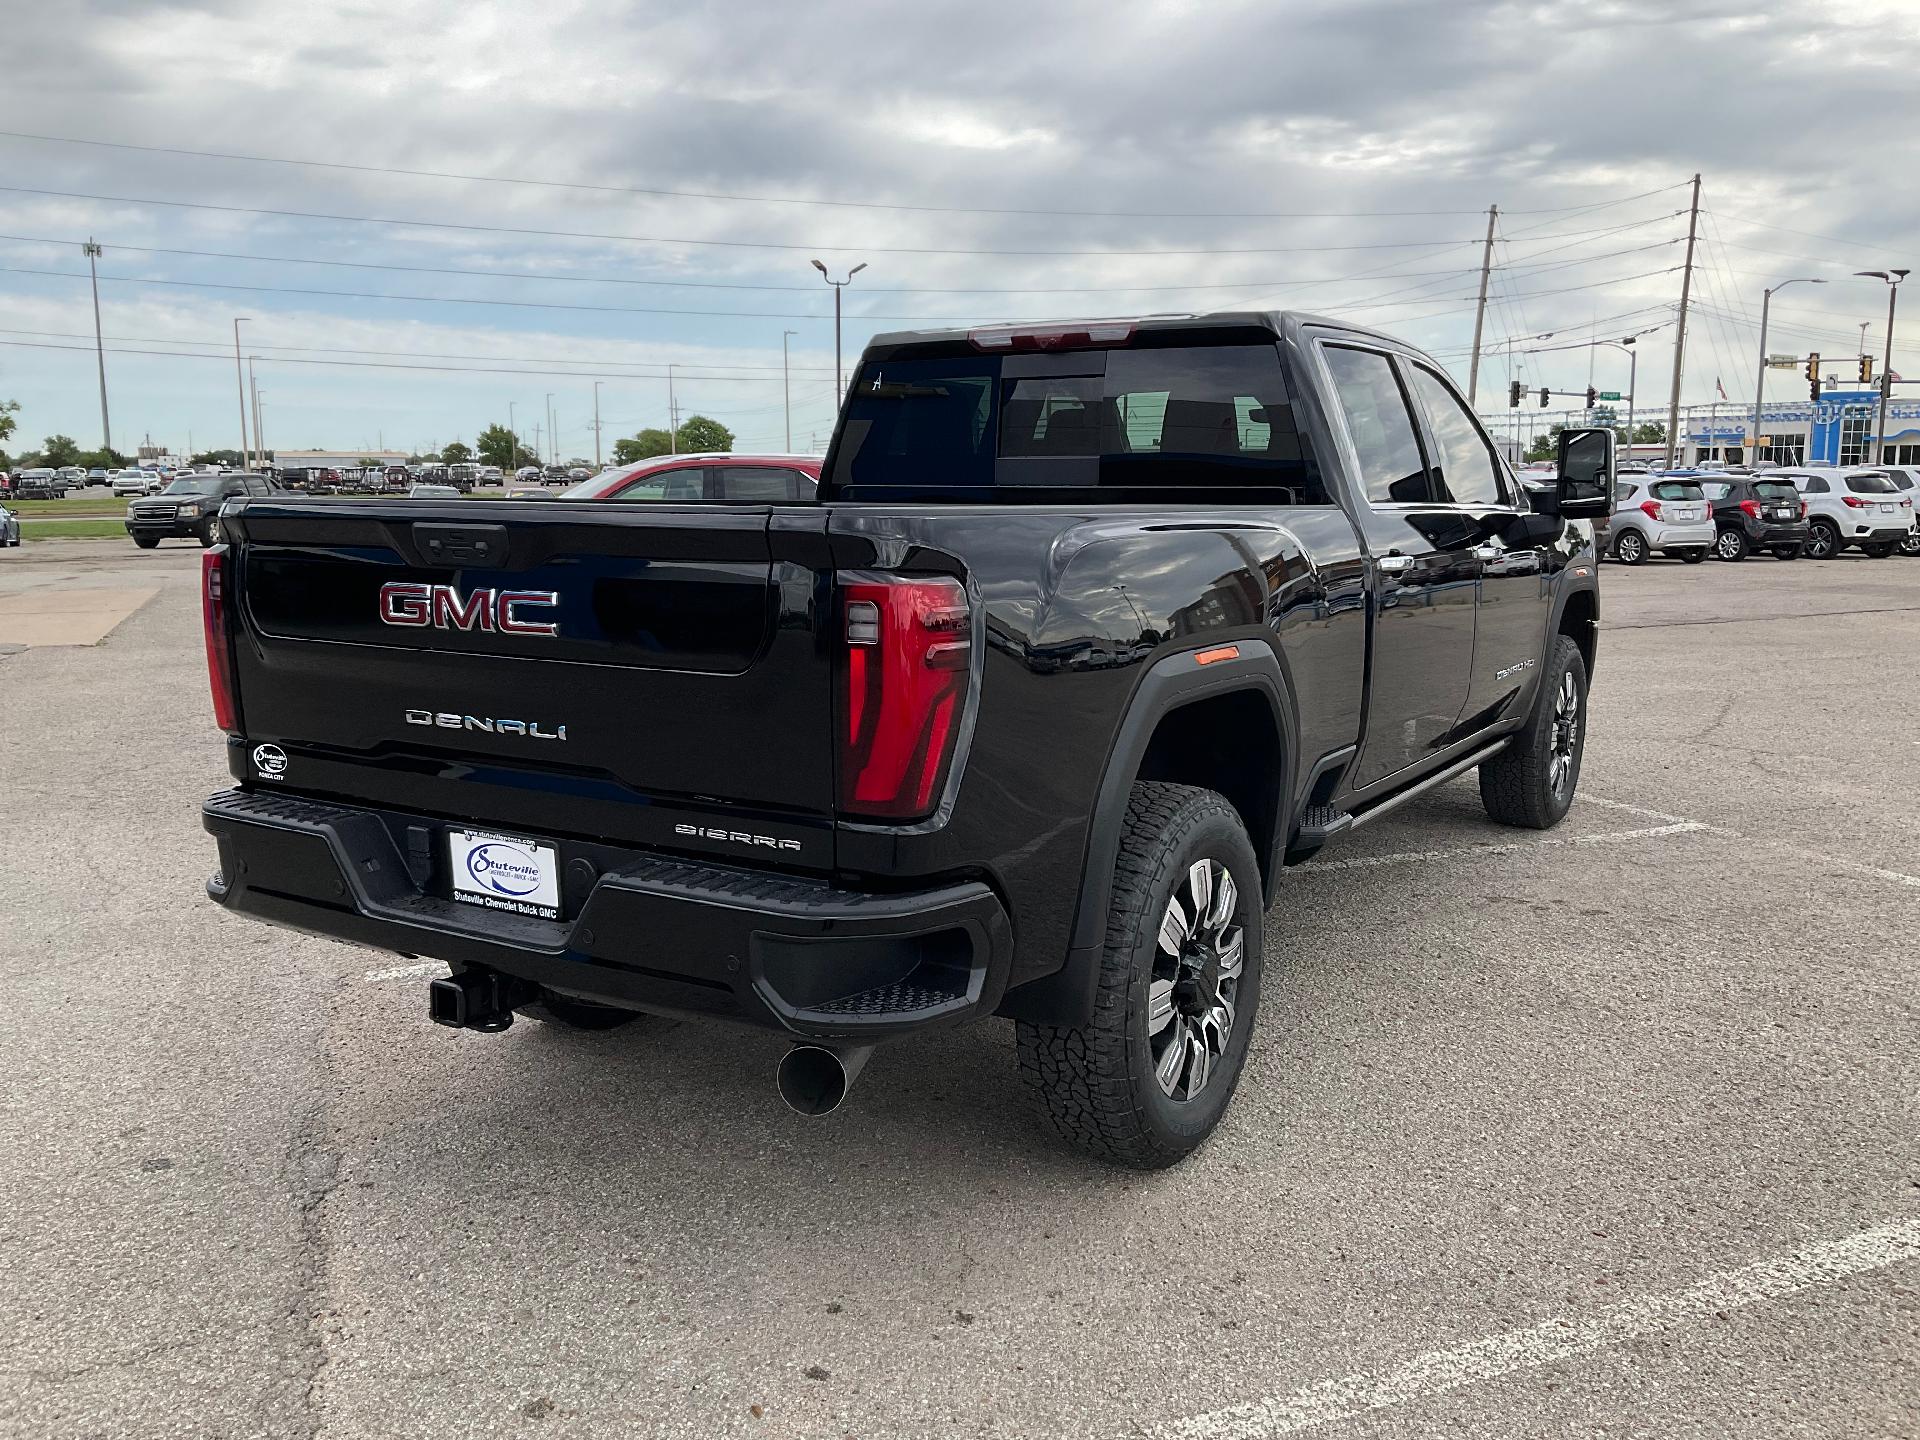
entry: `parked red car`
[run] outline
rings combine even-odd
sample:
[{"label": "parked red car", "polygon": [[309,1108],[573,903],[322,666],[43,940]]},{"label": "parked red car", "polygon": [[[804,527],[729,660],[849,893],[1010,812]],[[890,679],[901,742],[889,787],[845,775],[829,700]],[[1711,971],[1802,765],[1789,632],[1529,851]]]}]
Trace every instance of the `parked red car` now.
[{"label": "parked red car", "polygon": [[557,498],[649,502],[704,501],[751,503],[809,500],[815,498],[823,457],[795,455],[745,455],[715,452],[662,456],[605,471],[562,492]]}]

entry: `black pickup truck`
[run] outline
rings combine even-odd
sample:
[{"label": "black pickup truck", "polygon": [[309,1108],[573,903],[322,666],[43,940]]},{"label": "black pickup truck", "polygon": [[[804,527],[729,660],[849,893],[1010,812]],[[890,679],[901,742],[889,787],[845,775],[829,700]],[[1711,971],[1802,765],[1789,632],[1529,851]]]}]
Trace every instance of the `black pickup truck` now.
[{"label": "black pickup truck", "polygon": [[1589,518],[1611,503],[1612,433],[1564,433],[1556,493],[1530,503],[1441,368],[1388,336],[1310,315],[1247,313],[881,336],[856,371],[815,500],[795,503],[315,502],[275,497],[228,505],[205,569],[206,647],[234,781],[203,808],[220,854],[211,897],[264,920],[451,965],[428,1004],[437,1022],[494,1032],[521,1016],[594,1029],[653,1013],[749,1022],[790,1035],[780,1089],[804,1113],[834,1109],[876,1041],[995,1013],[1015,1021],[1022,1075],[1064,1136],[1115,1161],[1149,1168],[1178,1161],[1212,1131],[1235,1089],[1259,1005],[1265,916],[1287,866],[1425,790],[1476,767],[1486,810],[1505,825],[1551,827],[1567,812],[1579,775],[1599,606]]}]

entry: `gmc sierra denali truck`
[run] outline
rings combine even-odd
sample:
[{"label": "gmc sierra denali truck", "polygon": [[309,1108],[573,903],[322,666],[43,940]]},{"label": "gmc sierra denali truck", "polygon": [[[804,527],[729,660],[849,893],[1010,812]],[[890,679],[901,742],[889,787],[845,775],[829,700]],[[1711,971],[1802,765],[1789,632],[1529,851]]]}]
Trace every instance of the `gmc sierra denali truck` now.
[{"label": "gmc sierra denali truck", "polygon": [[796,1110],[832,1110],[876,1042],[993,1013],[1013,1019],[1024,1080],[1065,1137],[1118,1163],[1173,1164],[1213,1131],[1236,1086],[1260,1005],[1264,918],[1284,871],[1339,835],[1472,768],[1495,822],[1547,828],[1565,816],[1579,777],[1599,606],[1589,518],[1611,504],[1612,432],[1564,433],[1556,488],[1530,502],[1439,365],[1389,336],[1311,315],[1242,313],[879,336],[855,372],[815,499],[795,503],[310,501],[278,496],[229,504],[204,569],[205,632],[215,709],[236,783],[203,808],[220,857],[210,896],[265,921],[449,964],[428,1000],[432,1020],[485,1032],[523,1017],[599,1029],[651,1014],[749,1022],[792,1037],[778,1080]]}]

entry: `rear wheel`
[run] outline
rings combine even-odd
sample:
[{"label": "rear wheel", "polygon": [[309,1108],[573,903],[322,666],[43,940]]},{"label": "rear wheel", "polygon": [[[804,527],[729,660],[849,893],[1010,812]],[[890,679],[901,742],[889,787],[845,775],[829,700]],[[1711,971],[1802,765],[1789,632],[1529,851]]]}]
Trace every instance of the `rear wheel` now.
[{"label": "rear wheel", "polygon": [[1632,566],[1643,564],[1649,556],[1649,547],[1644,537],[1637,530],[1627,529],[1615,538],[1614,554],[1622,563]]},{"label": "rear wheel", "polygon": [[1811,521],[1809,538],[1804,551],[1808,558],[1822,560],[1833,557],[1841,551],[1842,543],[1837,528],[1829,521],[1821,519]]},{"label": "rear wheel", "polygon": [[1480,792],[1486,813],[1498,823],[1524,828],[1545,829],[1557,824],[1566,814],[1576,791],[1583,756],[1587,686],[1585,663],[1576,644],[1564,635],[1555,639],[1531,718],[1506,749],[1479,767]]},{"label": "rear wheel", "polygon": [[1877,559],[1889,557],[1893,554],[1898,542],[1880,542],[1861,546],[1863,553],[1869,557]]},{"label": "rear wheel", "polygon": [[519,1007],[517,1013],[524,1017],[577,1030],[607,1030],[624,1026],[643,1017],[640,1012],[598,1005],[560,996],[551,991],[543,990],[539,1001]]},{"label": "rear wheel", "polygon": [[1772,555],[1781,560],[1794,560],[1800,557],[1803,548],[1798,545],[1773,546]]},{"label": "rear wheel", "polygon": [[1920,556],[1920,528],[1908,532],[1907,536],[1898,544],[1899,553],[1909,556]]},{"label": "rear wheel", "polygon": [[1252,847],[1236,810],[1216,792],[1182,785],[1143,782],[1132,787],[1114,879],[1091,1019],[1078,1028],[1021,1022],[1016,1025],[1020,1070],[1029,1091],[1059,1133],[1078,1147],[1113,1162],[1141,1169],[1165,1168],[1186,1157],[1209,1136],[1227,1109],[1243,1067],[1259,998],[1263,912],[1260,876]]},{"label": "rear wheel", "polygon": [[1724,529],[1719,532],[1714,545],[1714,553],[1719,560],[1730,562],[1736,562],[1745,559],[1750,549],[1748,540],[1742,531],[1735,529]]}]

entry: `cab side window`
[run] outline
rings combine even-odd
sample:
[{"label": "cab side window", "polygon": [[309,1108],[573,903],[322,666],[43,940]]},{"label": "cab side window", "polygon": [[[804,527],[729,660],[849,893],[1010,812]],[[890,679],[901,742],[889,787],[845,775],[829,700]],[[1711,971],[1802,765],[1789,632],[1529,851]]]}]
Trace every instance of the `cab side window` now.
[{"label": "cab side window", "polygon": [[693,466],[642,476],[607,498],[617,502],[632,503],[687,501],[699,501],[705,498],[705,467]]},{"label": "cab side window", "polygon": [[1508,503],[1498,479],[1497,462],[1476,421],[1442,379],[1421,365],[1408,366],[1414,390],[1424,408],[1430,433],[1438,450],[1430,473],[1433,498],[1463,505],[1500,505]]},{"label": "cab side window", "polygon": [[801,498],[798,483],[801,477],[797,471],[782,467],[758,466],[717,466],[710,471],[713,481],[711,498],[735,502],[772,502],[791,501]]},{"label": "cab side window", "polygon": [[1408,402],[1386,354],[1328,344],[1323,352],[1356,454],[1366,498],[1376,504],[1419,503],[1430,500],[1426,468]]}]

